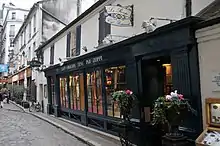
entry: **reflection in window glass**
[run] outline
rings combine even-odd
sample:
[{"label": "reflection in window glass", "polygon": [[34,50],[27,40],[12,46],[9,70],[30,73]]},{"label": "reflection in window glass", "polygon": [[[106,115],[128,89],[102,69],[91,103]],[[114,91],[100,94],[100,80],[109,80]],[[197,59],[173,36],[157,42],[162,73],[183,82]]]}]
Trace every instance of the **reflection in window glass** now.
[{"label": "reflection in window glass", "polygon": [[125,70],[125,66],[120,66],[118,67],[113,67],[106,69],[105,68],[106,84],[106,88],[107,106],[107,110],[108,116],[116,117],[120,117],[120,110],[117,103],[113,102],[111,96],[114,91],[123,90],[127,89],[126,88]]},{"label": "reflection in window glass", "polygon": [[67,79],[65,78],[60,78],[60,97],[61,101],[60,99],[61,103],[61,107],[68,108],[69,106],[68,105],[69,103],[67,93]]},{"label": "reflection in window glass", "polygon": [[81,74],[76,74],[72,76],[69,77],[70,81],[69,79],[70,96],[70,103],[71,109],[77,110],[81,110],[84,111],[85,105],[84,87],[84,78],[83,73],[79,73]]},{"label": "reflection in window glass", "polygon": [[87,87],[88,103],[88,111],[93,113],[102,114],[103,114],[102,99],[102,88],[101,71],[99,70],[94,71],[89,73],[87,73]]}]

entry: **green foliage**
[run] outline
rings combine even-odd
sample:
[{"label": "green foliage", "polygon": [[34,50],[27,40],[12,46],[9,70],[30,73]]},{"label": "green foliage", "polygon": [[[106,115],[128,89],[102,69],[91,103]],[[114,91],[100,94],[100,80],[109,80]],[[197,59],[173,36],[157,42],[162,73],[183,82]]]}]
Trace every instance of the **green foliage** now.
[{"label": "green foliage", "polygon": [[188,100],[182,98],[178,98],[178,96],[175,96],[170,99],[166,99],[166,97],[160,97],[155,101],[153,111],[153,119],[152,124],[154,125],[159,124],[171,126],[172,125],[180,125],[183,121],[187,113],[188,114],[190,112],[196,115],[197,113],[191,106],[188,101]]},{"label": "green foliage", "polygon": [[23,96],[26,89],[25,89],[23,85],[15,85],[11,86],[13,85],[8,85],[8,88],[14,97],[20,100],[23,100]]},{"label": "green foliage", "polygon": [[135,99],[136,98],[132,91],[128,90],[124,91],[117,91],[112,94],[113,100],[114,102],[118,102],[116,103],[118,104],[121,111],[121,115],[125,116],[124,117],[128,118],[128,116],[130,113],[133,106],[133,102]]}]

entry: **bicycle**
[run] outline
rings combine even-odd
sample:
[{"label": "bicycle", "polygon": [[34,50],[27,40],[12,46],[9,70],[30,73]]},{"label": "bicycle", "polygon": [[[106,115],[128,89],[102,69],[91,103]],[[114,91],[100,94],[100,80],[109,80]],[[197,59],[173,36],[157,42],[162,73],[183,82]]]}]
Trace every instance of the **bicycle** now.
[{"label": "bicycle", "polygon": [[39,102],[37,104],[33,102],[31,102],[31,105],[29,107],[29,112],[35,111],[36,112],[40,112],[41,110],[41,106]]}]

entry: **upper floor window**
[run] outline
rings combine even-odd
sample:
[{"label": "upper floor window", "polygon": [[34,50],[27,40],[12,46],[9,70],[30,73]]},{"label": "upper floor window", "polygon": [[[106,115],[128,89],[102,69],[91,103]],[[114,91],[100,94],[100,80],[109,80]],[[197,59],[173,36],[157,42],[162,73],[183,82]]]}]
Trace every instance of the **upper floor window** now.
[{"label": "upper floor window", "polygon": [[14,47],[14,41],[13,43],[14,38],[10,38],[10,47]]},{"label": "upper floor window", "polygon": [[16,19],[16,12],[12,12],[12,20]]},{"label": "upper floor window", "polygon": [[33,21],[34,34],[36,31],[36,14],[34,14]]},{"label": "upper floor window", "polygon": [[26,44],[26,27],[24,30],[24,44]]},{"label": "upper floor window", "polygon": [[29,38],[30,40],[32,35],[30,34],[32,33],[31,30],[31,22],[29,22]]},{"label": "upper floor window", "polygon": [[70,56],[76,56],[76,40],[75,33],[73,30],[70,35]]},{"label": "upper floor window", "polygon": [[53,44],[50,49],[50,64],[54,64],[54,44]]},{"label": "upper floor window", "polygon": [[106,24],[105,18],[106,20],[105,12],[103,11],[101,11],[99,15],[99,37],[98,44],[101,45],[103,44],[103,41],[108,34],[111,34],[111,25],[107,23]]},{"label": "upper floor window", "polygon": [[33,46],[33,50],[37,49],[36,48],[36,43],[34,41]]},{"label": "upper floor window", "polygon": [[9,34],[10,37],[14,37],[15,35],[15,25],[10,25],[10,29]]},{"label": "upper floor window", "polygon": [[28,59],[30,62],[31,58],[31,47],[29,47],[28,52]]},{"label": "upper floor window", "polygon": [[[81,25],[77,26],[75,30],[74,30],[70,33],[67,35],[67,49],[71,48],[70,49],[70,56],[75,56],[80,55],[81,43]],[[69,44],[71,45],[68,45]]]},{"label": "upper floor window", "polygon": [[23,33],[22,31],[21,38],[21,46],[25,45],[23,43]]}]

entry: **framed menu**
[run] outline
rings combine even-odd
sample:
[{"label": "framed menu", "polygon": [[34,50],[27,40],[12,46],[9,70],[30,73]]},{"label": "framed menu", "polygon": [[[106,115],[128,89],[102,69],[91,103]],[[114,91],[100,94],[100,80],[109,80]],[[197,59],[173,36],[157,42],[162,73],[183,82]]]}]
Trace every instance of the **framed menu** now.
[{"label": "framed menu", "polygon": [[207,120],[207,124],[211,126],[215,126],[220,127],[220,98],[207,98],[206,101],[206,110],[207,114],[206,112],[207,117],[206,120]]}]

